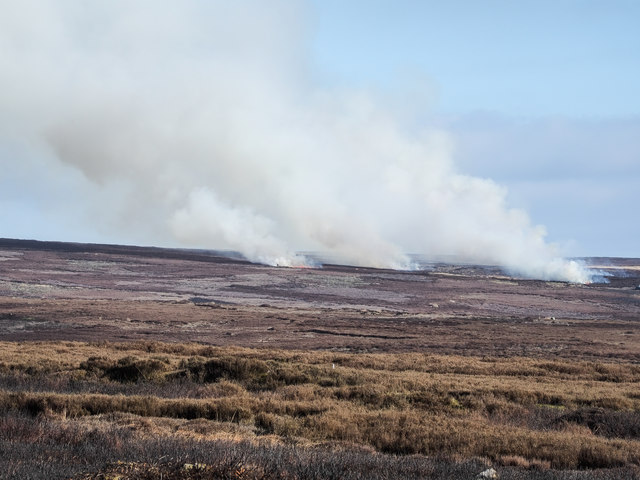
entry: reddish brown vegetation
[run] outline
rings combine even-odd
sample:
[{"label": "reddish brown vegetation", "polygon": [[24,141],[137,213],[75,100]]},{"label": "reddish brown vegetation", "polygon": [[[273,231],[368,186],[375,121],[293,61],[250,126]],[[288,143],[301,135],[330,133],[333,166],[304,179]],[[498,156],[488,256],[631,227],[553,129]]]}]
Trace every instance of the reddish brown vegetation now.
[{"label": "reddish brown vegetation", "polygon": [[[508,279],[489,269],[437,266],[432,272],[410,273],[338,267],[315,270],[273,269],[201,253],[104,247],[15,244],[0,253],[0,385],[0,466],[14,478],[71,478],[116,478],[344,478],[347,465],[353,478],[393,478],[393,471],[405,478],[470,478],[490,463],[509,478],[563,478],[562,469],[609,469],[604,473],[590,470],[585,478],[635,478],[640,460],[640,345],[638,277],[620,277],[608,285],[577,286],[559,283]],[[237,456],[224,456],[233,444]],[[202,468],[185,468],[185,464],[202,463]],[[94,340],[127,340],[119,344]]]}]

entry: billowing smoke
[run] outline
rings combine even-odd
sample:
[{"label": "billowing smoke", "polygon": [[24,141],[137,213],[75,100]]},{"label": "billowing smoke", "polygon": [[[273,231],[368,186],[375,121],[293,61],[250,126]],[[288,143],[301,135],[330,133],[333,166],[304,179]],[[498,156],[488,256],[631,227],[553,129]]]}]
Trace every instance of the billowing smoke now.
[{"label": "billowing smoke", "polygon": [[[508,208],[505,190],[490,180],[466,176],[455,169],[450,138],[444,132],[408,130],[367,91],[326,91],[314,85],[311,70],[305,60],[310,10],[292,0],[193,1],[24,0],[4,3],[0,24],[0,123],[2,139],[28,145],[38,169],[51,169],[50,182],[55,182],[62,166],[83,173],[76,191],[69,191],[90,210],[94,225],[121,233],[135,231],[152,243],[239,250],[251,260],[282,265],[305,263],[299,251],[321,252],[340,262],[378,267],[413,268],[408,252],[429,255],[453,255],[462,260],[500,265],[515,273],[538,278],[586,282],[591,274],[575,262],[562,260],[546,241],[544,228],[533,225],[524,211]],[[7,166],[11,160],[3,156],[0,161]]]}]

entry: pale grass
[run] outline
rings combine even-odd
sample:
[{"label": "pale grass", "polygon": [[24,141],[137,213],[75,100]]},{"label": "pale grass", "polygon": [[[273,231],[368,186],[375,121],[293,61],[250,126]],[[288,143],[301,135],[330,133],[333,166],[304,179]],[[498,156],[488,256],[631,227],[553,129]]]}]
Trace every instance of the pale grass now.
[{"label": "pale grass", "polygon": [[[73,377],[97,385],[118,383],[105,377],[101,366],[153,361],[158,371],[139,382],[158,386],[192,386],[189,368],[205,368],[212,359],[248,369],[235,378],[228,376],[197,387],[206,398],[170,398],[147,396],[37,391],[12,392],[0,390],[0,407],[30,412],[67,422],[104,422],[126,427],[145,437],[158,436],[264,442],[297,442],[303,445],[337,443],[362,446],[386,453],[440,455],[461,458],[484,457],[527,468],[567,468],[640,464],[640,441],[636,438],[604,438],[584,425],[561,423],[540,429],[531,423],[536,408],[558,418],[563,412],[591,406],[632,415],[640,412],[640,367],[636,365],[576,361],[409,354],[352,355],[327,352],[309,352],[141,342],[123,344],[64,342],[0,343],[0,372],[25,378]],[[95,371],[86,370],[89,358],[100,358]]]}]

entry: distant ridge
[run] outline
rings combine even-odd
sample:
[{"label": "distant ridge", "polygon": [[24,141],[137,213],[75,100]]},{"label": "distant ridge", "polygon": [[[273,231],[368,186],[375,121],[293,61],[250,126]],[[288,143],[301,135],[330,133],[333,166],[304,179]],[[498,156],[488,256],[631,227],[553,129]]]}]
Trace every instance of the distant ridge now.
[{"label": "distant ridge", "polygon": [[[30,250],[55,251],[67,253],[94,253],[124,255],[215,263],[254,265],[258,265],[245,259],[239,252],[233,251],[143,246],[54,241],[45,241],[29,239],[22,239],[0,238],[0,248]],[[473,271],[477,273],[496,275],[504,275],[502,268],[494,265],[480,265],[459,260],[454,256],[428,256],[414,254],[410,256],[418,267],[415,273],[426,271],[436,272],[442,269],[449,270],[454,267],[457,273],[469,273]],[[577,257],[573,260],[583,261],[587,266],[598,266],[607,270],[610,275],[619,275],[612,269],[640,265],[640,258],[610,257]],[[354,268],[361,271],[366,270],[387,270],[377,268],[347,265],[340,264],[329,256],[313,252],[302,252],[300,253],[315,261],[318,267],[341,270]]]},{"label": "distant ridge", "polygon": [[170,248],[163,247],[84,243],[55,241],[44,241],[25,239],[18,239],[0,238],[0,248],[31,250],[57,251],[68,253],[99,253],[108,254],[131,255],[146,257],[218,263],[251,264],[248,260],[244,259],[238,252],[229,251]]}]

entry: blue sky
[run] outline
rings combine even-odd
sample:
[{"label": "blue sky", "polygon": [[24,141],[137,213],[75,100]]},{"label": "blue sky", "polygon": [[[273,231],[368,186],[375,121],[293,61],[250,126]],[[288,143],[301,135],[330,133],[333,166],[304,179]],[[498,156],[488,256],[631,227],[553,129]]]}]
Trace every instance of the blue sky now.
[{"label": "blue sky", "polygon": [[313,40],[313,61],[326,81],[394,90],[402,84],[404,75],[420,74],[426,83],[425,87],[436,92],[434,107],[438,112],[460,114],[483,110],[511,115],[565,115],[574,117],[633,116],[640,112],[640,97],[638,92],[640,37],[638,26],[640,3],[633,1],[558,0],[554,1],[406,1],[359,1],[317,0],[312,3],[318,15],[316,21],[317,30]]},{"label": "blue sky", "polygon": [[387,258],[385,265],[402,265],[401,251],[461,254],[514,267],[537,250],[542,260],[523,273],[551,277],[545,266],[553,259],[541,232],[567,256],[639,256],[640,139],[640,1],[502,1],[260,0],[189,0],[174,2],[167,0],[67,0],[0,1],[0,237],[241,249],[253,259],[284,257],[292,250],[325,249],[354,263],[373,264],[371,258]]},{"label": "blue sky", "polygon": [[412,122],[434,123],[452,133],[456,147],[456,161],[462,173],[491,178],[508,187],[511,204],[526,208],[534,221],[546,225],[550,239],[566,245],[575,255],[640,256],[640,224],[637,213],[640,193],[640,2],[576,0],[540,1],[363,1],[315,0],[314,4],[316,32],[313,38],[313,63],[321,82],[375,90],[396,98],[399,103],[412,103]]}]

